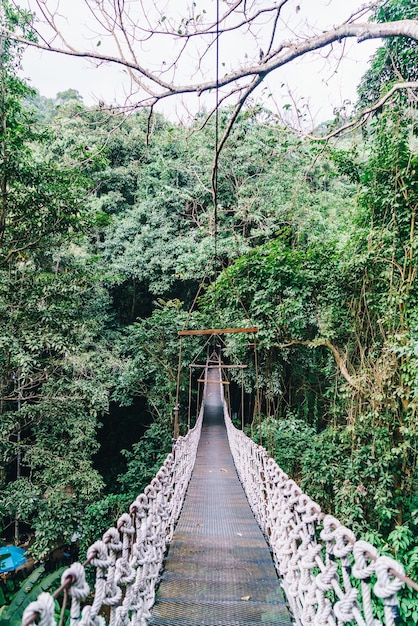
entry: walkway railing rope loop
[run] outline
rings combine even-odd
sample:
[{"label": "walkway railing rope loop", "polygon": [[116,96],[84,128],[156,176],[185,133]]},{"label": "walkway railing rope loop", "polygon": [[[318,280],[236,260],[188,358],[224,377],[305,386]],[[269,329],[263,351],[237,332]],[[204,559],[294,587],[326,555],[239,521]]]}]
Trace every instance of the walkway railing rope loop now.
[{"label": "walkway railing rope loop", "polygon": [[[401,564],[386,556],[380,556],[374,546],[362,540],[358,541],[352,531],[343,525],[333,516],[323,514],[319,505],[302,492],[299,486],[283,472],[262,447],[256,444],[241,431],[234,427],[224,402],[224,412],[230,446],[237,471],[253,512],[270,545],[274,561],[296,623],[300,626],[311,625],[330,625],[339,626],[350,622],[363,626],[394,626],[399,612],[397,595],[405,582],[417,589],[417,584],[407,578]],[[383,623],[376,617],[376,604],[383,603],[384,619]]]},{"label": "walkway railing rope loop", "polygon": [[[348,622],[364,626],[394,626],[399,612],[397,595],[405,582],[418,590],[418,585],[406,577],[400,563],[386,556],[381,556],[372,544],[356,539],[353,532],[331,515],[324,515],[320,508],[268,455],[266,451],[233,426],[225,402],[224,411],[229,441],[236,468],[254,515],[271,548],[273,559],[295,620],[299,626],[342,626]],[[64,590],[71,600],[71,626],[105,626],[106,621],[101,614],[106,606],[111,626],[146,626],[150,617],[164,557],[182,508],[185,494],[194,466],[203,418],[203,407],[198,422],[186,437],[179,437],[164,464],[152,481],[130,506],[129,512],[121,515],[116,524],[88,549],[85,564],[75,563],[63,573],[60,587],[54,594],[42,593],[24,612],[22,625],[55,626],[54,601]],[[84,570],[88,565],[96,570],[93,602],[81,609],[90,593]],[[376,603],[383,605],[383,622],[376,615]]]},{"label": "walkway railing rope loop", "polygon": [[[129,625],[146,626],[155,597],[155,592],[167,546],[172,538],[175,524],[179,516],[194,465],[202,426],[203,408],[195,425],[185,437],[179,437],[164,464],[152,481],[130,506],[129,512],[120,516],[115,527],[108,529],[101,540],[97,541],[89,547],[85,564],[75,563],[63,573],[60,588],[53,594],[43,593],[25,609],[21,625],[56,626],[54,601],[65,589],[71,598],[71,626],[105,626],[106,621],[100,613],[106,605],[110,611],[110,624],[121,626]],[[85,569],[88,564],[96,570],[93,603],[81,609],[82,603],[86,602],[90,592],[85,575]]]}]

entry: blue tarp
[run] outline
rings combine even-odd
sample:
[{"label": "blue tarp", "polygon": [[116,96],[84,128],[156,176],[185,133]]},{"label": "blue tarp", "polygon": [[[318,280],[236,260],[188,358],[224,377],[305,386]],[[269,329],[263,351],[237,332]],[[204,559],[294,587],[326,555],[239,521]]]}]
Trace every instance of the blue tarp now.
[{"label": "blue tarp", "polygon": [[4,546],[0,548],[0,574],[12,571],[16,569],[22,565],[26,562],[26,550],[13,546]]}]

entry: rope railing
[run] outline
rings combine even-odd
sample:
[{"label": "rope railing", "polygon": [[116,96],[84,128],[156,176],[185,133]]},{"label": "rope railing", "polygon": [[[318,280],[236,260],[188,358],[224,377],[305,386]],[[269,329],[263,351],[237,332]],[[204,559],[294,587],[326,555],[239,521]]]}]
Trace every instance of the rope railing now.
[{"label": "rope railing", "polygon": [[318,505],[302,492],[298,485],[285,474],[263,448],[255,443],[240,430],[234,427],[224,401],[224,412],[230,446],[236,468],[254,515],[270,546],[275,564],[295,622],[300,626],[338,626],[348,623],[363,626],[394,626],[399,614],[397,593],[408,580],[400,563],[390,557],[380,555],[374,545],[362,540],[357,540],[353,532],[331,515],[324,515]]},{"label": "rope railing", "polygon": [[[23,613],[22,625],[56,626],[55,611],[55,599],[63,592],[71,598],[70,613],[70,626],[106,626],[124,625],[146,626],[151,615],[150,610],[155,602],[155,594],[166,549],[172,538],[176,522],[180,514],[185,494],[194,466],[203,418],[203,408],[195,425],[185,436],[177,439],[171,452],[152,481],[130,506],[130,510],[118,519],[116,526],[106,531],[101,540],[95,542],[87,551],[87,560],[83,563],[73,563],[62,575],[60,588],[53,594],[41,593],[35,601],[30,603]],[[95,585],[92,595],[86,580],[86,565],[95,568]]]}]

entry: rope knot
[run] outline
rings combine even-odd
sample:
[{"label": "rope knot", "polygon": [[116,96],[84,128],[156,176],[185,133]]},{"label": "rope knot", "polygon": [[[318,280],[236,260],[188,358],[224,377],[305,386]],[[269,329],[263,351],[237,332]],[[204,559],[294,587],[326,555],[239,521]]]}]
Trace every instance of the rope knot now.
[{"label": "rope knot", "polygon": [[147,512],[149,507],[148,497],[142,492],[130,506],[130,514],[135,515],[136,519],[140,520],[145,518],[147,516]]},{"label": "rope knot", "polygon": [[309,498],[305,506],[305,511],[302,516],[302,519],[305,524],[311,524],[318,521],[321,510],[319,506],[313,501]]},{"label": "rope knot", "polygon": [[87,553],[87,557],[88,559],[94,567],[104,569],[109,565],[108,550],[106,544],[102,541],[97,541],[88,548]]},{"label": "rope knot", "polygon": [[400,563],[386,556],[381,556],[376,559],[375,568],[377,581],[374,587],[374,592],[377,597],[384,599],[392,598],[401,589],[404,583],[398,577],[394,575],[394,571],[404,577],[404,570]]},{"label": "rope knot", "polygon": [[356,539],[355,535],[351,530],[346,527],[341,525],[335,530],[336,540],[334,549],[334,553],[337,558],[343,558],[347,556],[352,552]]},{"label": "rope knot", "polygon": [[116,567],[115,580],[116,584],[129,584],[135,579],[136,571],[131,565],[126,558],[119,558],[116,563]]},{"label": "rope knot", "polygon": [[334,542],[336,538],[336,531],[339,526],[341,526],[340,522],[336,518],[331,515],[326,515],[323,521],[323,528],[320,534],[321,540],[328,542]]},{"label": "rope knot", "polygon": [[122,549],[122,543],[120,539],[120,535],[117,528],[109,528],[103,535],[102,539],[104,543],[108,545],[109,550],[116,552],[120,552]]},{"label": "rope knot", "polygon": [[135,529],[132,523],[132,521],[131,517],[128,513],[124,513],[123,515],[119,517],[117,524],[117,528],[120,533],[128,535],[132,535],[135,533]]},{"label": "rope knot", "polygon": [[79,626],[106,626],[106,623],[104,617],[92,614],[92,608],[93,607],[89,606],[84,607],[82,612],[81,619],[79,622]]},{"label": "rope knot", "polygon": [[295,507],[295,510],[299,513],[305,513],[306,511],[306,506],[310,499],[306,494],[302,493],[299,496],[298,501]]},{"label": "rope knot", "polygon": [[161,485],[166,486],[169,484],[170,478],[170,474],[166,466],[163,465],[157,473],[156,478],[160,481]]},{"label": "rope knot", "polygon": [[371,544],[363,540],[358,540],[353,547],[353,553],[355,562],[352,571],[354,577],[361,580],[367,579],[374,573],[376,565],[375,561],[378,559],[379,554],[376,548]]},{"label": "rope knot", "polygon": [[355,618],[353,614],[353,609],[358,607],[357,598],[358,590],[352,587],[345,596],[340,600],[336,602],[334,606],[334,610],[336,617],[340,620],[345,623],[355,621]]},{"label": "rope knot", "polygon": [[37,615],[33,623],[39,626],[55,626],[54,611],[55,607],[53,598],[48,592],[42,592],[38,597],[36,601],[31,602],[26,608],[23,613],[22,622],[23,623]]},{"label": "rope knot", "polygon": [[152,504],[152,501],[156,499],[157,495],[157,491],[155,487],[154,480],[145,488],[144,494],[145,493],[149,500],[151,500],[150,505]]},{"label": "rope knot", "polygon": [[109,606],[115,606],[119,604],[121,600],[122,596],[122,589],[115,584],[107,583],[105,587],[105,592],[103,600],[103,604]]},{"label": "rope knot", "polygon": [[293,480],[289,480],[288,483],[288,487],[286,495],[288,496],[288,505],[291,506],[295,505],[299,502],[299,498],[302,493],[301,489],[299,487]]},{"label": "rope knot", "polygon": [[333,610],[331,602],[328,598],[322,598],[322,602],[318,607],[313,623],[314,626],[329,626],[329,624],[335,624],[333,617]]},{"label": "rope knot", "polygon": [[310,546],[302,557],[300,562],[302,567],[308,569],[312,569],[318,566],[316,561],[316,557],[321,553],[322,547],[319,543],[314,545]]},{"label": "rope knot", "polygon": [[338,565],[333,561],[329,561],[326,566],[325,570],[323,571],[315,577],[316,584],[319,589],[324,592],[333,588],[332,581],[337,578]]},{"label": "rope knot", "polygon": [[61,579],[61,583],[63,586],[70,577],[71,583],[68,591],[70,596],[78,600],[83,600],[88,596],[90,589],[86,581],[85,570],[81,563],[75,562],[63,572]]}]

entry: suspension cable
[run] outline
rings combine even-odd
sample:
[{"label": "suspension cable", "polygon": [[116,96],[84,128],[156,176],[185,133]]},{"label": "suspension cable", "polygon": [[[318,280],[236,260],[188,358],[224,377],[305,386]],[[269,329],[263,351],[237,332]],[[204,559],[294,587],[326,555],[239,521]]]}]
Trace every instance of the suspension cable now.
[{"label": "suspension cable", "polygon": [[[213,162],[211,184],[212,188],[213,208],[214,230],[214,259],[215,281],[216,283],[216,275],[218,267],[218,188],[219,144],[219,123],[220,119],[219,112],[219,67],[220,47],[219,43],[220,35],[220,29],[219,25],[220,19],[220,0],[216,1],[216,23],[215,46],[215,81],[216,85],[215,92],[215,135],[214,158]],[[214,321],[216,320],[217,298],[216,285],[214,291]]]}]

